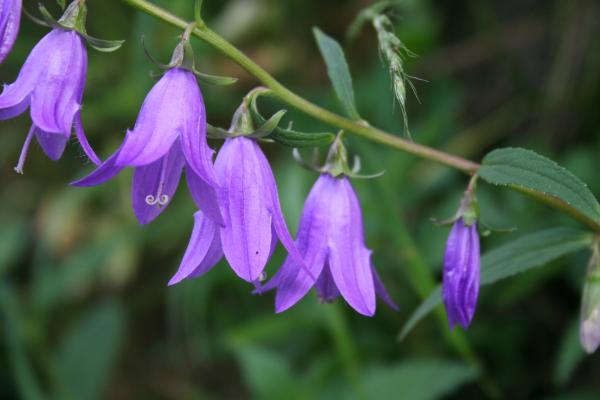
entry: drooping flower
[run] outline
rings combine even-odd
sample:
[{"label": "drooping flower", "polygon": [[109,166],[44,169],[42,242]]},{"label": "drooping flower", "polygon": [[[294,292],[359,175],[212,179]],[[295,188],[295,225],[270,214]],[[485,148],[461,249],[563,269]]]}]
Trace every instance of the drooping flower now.
[{"label": "drooping flower", "polygon": [[476,221],[465,222],[465,218],[461,217],[454,223],[447,241],[444,259],[443,282],[443,298],[451,330],[457,323],[466,329],[470,325],[475,312],[479,290],[480,278],[480,245]]},{"label": "drooping flower", "polygon": [[0,64],[4,61],[12,49],[19,31],[22,4],[22,0],[0,0]]},{"label": "drooping flower", "polygon": [[172,198],[178,186],[184,167],[191,170],[209,185],[216,186],[217,183],[212,164],[212,152],[206,141],[206,124],[205,107],[197,81],[193,73],[178,66],[169,70],[155,85],[148,94],[142,106],[133,130],[128,131],[122,146],[95,171],[88,176],[74,183],[77,186],[93,186],[98,185],[114,177],[126,167],[135,167],[132,183],[132,204],[135,215],[141,224],[147,224],[160,215]]},{"label": "drooping flower", "polygon": [[590,354],[595,352],[600,346],[600,253],[599,244],[594,244],[592,256],[589,263],[583,290],[581,308],[580,341],[585,351]]},{"label": "drooping flower", "polygon": [[320,300],[331,302],[341,295],[351,307],[361,314],[368,316],[374,315],[376,307],[376,296],[378,296],[393,309],[397,309],[384,287],[371,262],[371,250],[365,247],[362,216],[359,201],[347,176],[334,177],[328,173],[322,173],[316,182],[306,200],[296,241],[297,246],[305,261],[308,271],[317,278],[316,284],[312,279],[292,258],[288,257],[276,275],[264,286],[264,290],[277,289],[275,305],[276,312],[282,312],[294,305],[314,286]]},{"label": "drooping flower", "polygon": [[48,157],[53,160],[58,160],[62,155],[73,128],[86,155],[95,163],[101,163],[88,143],[82,127],[80,113],[87,72],[87,52],[81,36],[75,30],[53,29],[32,50],[14,83],[6,86],[0,96],[0,119],[4,120],[18,116],[29,108],[33,123],[24,144],[16,170],[21,174],[31,141],[35,137]]},{"label": "drooping flower", "polygon": [[[223,220],[223,225],[214,224],[214,218],[208,218],[201,212],[196,213],[194,231],[180,267],[168,284],[173,285],[184,279],[200,276],[214,266],[223,254],[237,276],[249,282],[257,283],[279,239],[291,256],[304,268],[304,263],[290,235],[280,206],[275,179],[266,157],[256,142],[251,137],[237,136],[227,139],[218,153],[215,164],[215,169],[220,186],[217,190],[217,196]],[[196,178],[191,174],[187,181],[194,195]],[[207,191],[195,195],[200,196]]]}]

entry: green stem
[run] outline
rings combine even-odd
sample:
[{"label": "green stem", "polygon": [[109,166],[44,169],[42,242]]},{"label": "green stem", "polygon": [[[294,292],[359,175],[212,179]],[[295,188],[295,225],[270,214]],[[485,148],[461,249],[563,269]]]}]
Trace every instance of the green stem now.
[{"label": "green stem", "polygon": [[[234,46],[202,23],[191,33],[218,49],[271,89],[280,100],[320,121],[373,141],[458,170],[470,175],[474,175],[480,167],[478,163],[402,138],[368,125],[363,121],[355,121],[341,116],[322,108],[292,92]],[[145,13],[183,30],[190,24],[186,21],[155,5],[145,0],[124,0],[122,1]],[[597,232],[600,232],[600,223],[580,213],[570,205],[561,203],[551,196],[541,193],[521,190],[538,201],[543,202],[560,211],[570,215]]]}]

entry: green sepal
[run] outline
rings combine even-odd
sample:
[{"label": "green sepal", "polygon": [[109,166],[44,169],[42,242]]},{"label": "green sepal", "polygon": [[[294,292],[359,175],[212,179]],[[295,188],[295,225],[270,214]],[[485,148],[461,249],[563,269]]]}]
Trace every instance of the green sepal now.
[{"label": "green sepal", "polygon": [[[283,145],[296,148],[317,147],[331,144],[335,138],[334,134],[330,132],[309,133],[292,130],[291,122],[287,129],[279,126],[276,126],[268,137]],[[250,110],[253,118],[259,125],[264,126],[267,124],[268,120],[262,116],[258,110],[257,101],[258,97],[262,95],[272,95],[272,92],[268,89],[261,90],[257,90],[252,97],[250,106]],[[280,118],[278,122],[279,125]]]},{"label": "green sepal", "polygon": [[219,139],[223,140],[232,137],[231,133],[226,130],[222,128],[207,124],[207,136],[212,139]]},{"label": "green sepal", "polygon": [[141,42],[142,48],[146,56],[150,61],[152,63],[158,68],[165,70],[171,69],[172,68],[176,66],[175,64],[165,64],[161,63],[156,59],[151,54],[146,46],[145,41],[145,37],[143,34],[141,37]]},{"label": "green sepal", "polygon": [[42,21],[32,16],[30,18],[41,25],[44,25],[51,28],[58,29],[63,29],[67,28],[67,27],[58,22],[51,14],[41,2],[38,7],[42,17]]},{"label": "green sepal", "polygon": [[93,49],[101,52],[105,52],[109,53],[117,50],[124,44],[125,40],[107,40],[96,38],[80,32],[81,35]]},{"label": "green sepal", "polygon": [[239,78],[221,76],[213,75],[208,74],[199,72],[194,68],[192,72],[194,73],[198,80],[202,83],[221,86],[231,85],[237,82]]},{"label": "green sepal", "polygon": [[286,110],[280,110],[272,116],[253,133],[249,136],[255,138],[263,138],[267,136],[271,135],[278,126],[281,120],[287,112]]}]

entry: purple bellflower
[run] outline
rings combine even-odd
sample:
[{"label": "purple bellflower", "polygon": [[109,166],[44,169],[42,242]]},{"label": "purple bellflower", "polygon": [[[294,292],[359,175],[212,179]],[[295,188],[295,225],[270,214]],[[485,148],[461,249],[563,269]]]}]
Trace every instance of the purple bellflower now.
[{"label": "purple bellflower", "polygon": [[480,241],[477,226],[477,221],[479,216],[478,205],[475,195],[476,176],[471,181],[461,201],[460,207],[454,217],[446,221],[442,221],[441,224],[453,224],[451,231],[447,240],[444,258],[442,293],[450,329],[459,324],[466,330],[473,319],[477,303],[480,283]]},{"label": "purple bellflower", "polygon": [[6,59],[14,44],[19,30],[22,4],[22,0],[0,0],[0,64]]},{"label": "purple bellflower", "polygon": [[443,282],[443,298],[451,330],[457,323],[466,329],[472,321],[476,307],[479,289],[480,275],[480,243],[475,220],[468,226],[461,217],[454,224],[447,241],[444,259]]},{"label": "purple bellflower", "polygon": [[[223,220],[223,224],[216,224],[214,218],[207,218],[202,211],[196,212],[194,229],[186,252],[178,270],[168,284],[173,285],[187,278],[197,277],[207,272],[224,256],[234,271],[240,278],[255,284],[260,280],[266,264],[271,256],[279,239],[289,253],[291,258],[304,268],[304,263],[292,239],[283,216],[277,192],[276,183],[268,161],[256,141],[249,137],[235,136],[227,139],[218,153],[215,164],[215,169],[220,185],[216,192]],[[188,180],[193,195],[196,191],[194,183],[199,180],[193,176]]]},{"label": "purple bellflower", "polygon": [[[140,224],[148,224],[162,213],[172,198],[178,186],[184,166],[186,170],[186,176],[193,186],[192,194],[196,201],[208,198],[211,186],[218,186],[217,180],[212,163],[212,151],[207,144],[206,135],[207,126],[204,102],[192,67],[188,68],[190,54],[183,51],[183,47],[189,47],[186,35],[176,48],[170,68],[149,92],[142,106],[133,130],[127,132],[124,142],[118,150],[87,177],[73,183],[76,186],[93,186],[98,185],[114,177],[126,167],[135,167],[132,183],[132,208]],[[216,204],[209,205],[205,203],[197,205],[207,212],[212,219],[220,223],[218,212],[210,213],[216,208]]]},{"label": "purple bellflower", "polygon": [[309,271],[317,278],[316,284],[305,271],[299,268],[295,260],[288,257],[281,268],[271,280],[264,286],[263,290],[277,289],[275,305],[276,312],[283,312],[298,302],[314,286],[321,301],[331,302],[341,295],[351,307],[361,314],[368,316],[374,315],[376,307],[376,295],[394,309],[398,309],[389,296],[371,262],[371,250],[365,247],[362,216],[359,201],[347,176],[335,177],[327,173],[322,173],[316,182],[306,200],[296,241],[296,245],[303,256]]},{"label": "purple bellflower", "polygon": [[81,36],[74,30],[53,29],[32,50],[14,83],[5,86],[0,98],[0,119],[4,120],[18,116],[29,108],[33,124],[28,134],[15,170],[21,174],[31,141],[35,137],[48,157],[53,160],[58,160],[63,154],[66,144],[70,137],[73,127],[85,153],[95,163],[101,163],[88,143],[82,127],[80,114],[87,70],[87,52]]}]

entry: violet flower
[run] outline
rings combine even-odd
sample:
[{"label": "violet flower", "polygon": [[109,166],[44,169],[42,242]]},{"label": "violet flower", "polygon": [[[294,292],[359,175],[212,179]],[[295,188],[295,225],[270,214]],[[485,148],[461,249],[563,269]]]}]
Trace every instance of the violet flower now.
[{"label": "violet flower", "polygon": [[142,106],[133,131],[128,131],[121,147],[94,172],[72,185],[79,186],[93,186],[98,185],[114,177],[126,167],[135,167],[132,183],[132,208],[140,224],[146,224],[158,217],[169,203],[177,188],[184,168],[200,177],[201,181],[195,181],[199,191],[205,190],[207,186],[217,186],[217,181],[212,164],[212,152],[206,141],[206,119],[204,102],[195,76],[191,71],[179,67],[175,67],[166,72],[148,94]]},{"label": "violet flower", "polygon": [[465,219],[461,216],[454,224],[447,241],[444,260],[443,283],[443,298],[451,330],[457,323],[466,329],[470,325],[475,312],[479,290],[480,276],[480,244],[476,220],[469,224],[465,223]]},{"label": "violet flower", "polygon": [[22,4],[22,0],[0,0],[0,64],[3,62],[11,50],[15,42],[19,30]]},{"label": "violet flower", "polygon": [[[304,268],[304,263],[300,254],[296,248],[286,225],[280,206],[275,179],[265,156],[255,140],[241,135],[226,140],[219,152],[215,164],[216,173],[221,186],[216,190],[224,225],[216,225],[213,218],[206,218],[203,212],[196,213],[194,231],[180,267],[168,284],[173,285],[184,279],[200,276],[212,268],[219,260],[223,254],[236,274],[244,280],[257,284],[279,238],[291,257]],[[188,182],[193,195],[196,191],[194,183],[198,180],[191,174]],[[207,191],[202,191],[198,196]]]},{"label": "violet flower", "polygon": [[18,116],[29,108],[33,124],[28,134],[15,170],[21,174],[31,141],[35,137],[48,157],[53,160],[58,160],[63,153],[73,127],[85,153],[95,163],[101,163],[88,143],[82,127],[80,114],[87,69],[87,52],[81,36],[74,30],[53,29],[32,50],[14,83],[5,86],[0,98],[0,119],[4,120]]},{"label": "violet flower", "polygon": [[359,201],[347,176],[334,177],[328,173],[322,173],[316,182],[306,200],[296,241],[297,246],[304,259],[308,269],[317,279],[316,284],[312,279],[292,258],[288,257],[276,275],[265,285],[264,290],[277,289],[275,307],[278,313],[286,310],[298,302],[314,286],[320,299],[327,302],[333,301],[341,295],[350,306],[363,315],[370,316],[374,315],[376,307],[376,295],[391,307],[397,309],[383,285],[371,262],[371,250],[365,247],[362,216]]}]

